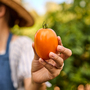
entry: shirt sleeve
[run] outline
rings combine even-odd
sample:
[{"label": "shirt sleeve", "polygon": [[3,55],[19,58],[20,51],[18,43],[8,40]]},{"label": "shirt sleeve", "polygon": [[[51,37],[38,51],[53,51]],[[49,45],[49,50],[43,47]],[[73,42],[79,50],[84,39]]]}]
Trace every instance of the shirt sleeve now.
[{"label": "shirt sleeve", "polygon": [[26,37],[23,37],[22,40],[23,40],[21,45],[22,49],[21,47],[21,53],[19,54],[21,54],[19,59],[18,70],[18,77],[19,79],[23,79],[26,78],[31,77],[31,69],[32,61],[34,57],[34,51],[33,53],[32,42],[34,42],[30,39]]}]

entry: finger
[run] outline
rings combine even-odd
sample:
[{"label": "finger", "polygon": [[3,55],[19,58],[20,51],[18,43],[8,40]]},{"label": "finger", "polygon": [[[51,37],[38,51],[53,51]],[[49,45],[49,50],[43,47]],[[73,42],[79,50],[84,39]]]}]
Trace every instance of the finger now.
[{"label": "finger", "polygon": [[56,37],[58,38],[58,44],[62,46],[63,46],[60,36]]},{"label": "finger", "polygon": [[52,65],[51,64],[46,62],[46,61],[40,58],[39,61],[50,73],[54,73],[56,68]]},{"label": "finger", "polygon": [[50,64],[54,66],[56,65],[56,62],[54,60],[50,59],[47,60],[49,61],[45,60],[45,61]]},{"label": "finger", "polygon": [[63,58],[65,60],[66,59],[72,55],[72,51],[69,49],[59,45],[57,47],[57,51],[62,54],[60,54],[61,58]]},{"label": "finger", "polygon": [[49,55],[49,57],[55,61],[56,62],[56,66],[59,70],[62,66],[63,64],[63,59],[56,54],[52,52],[50,52]]},{"label": "finger", "polygon": [[39,57],[36,52],[35,49],[34,43],[33,41],[32,46],[35,56],[34,54],[34,57],[35,60],[39,59]]}]

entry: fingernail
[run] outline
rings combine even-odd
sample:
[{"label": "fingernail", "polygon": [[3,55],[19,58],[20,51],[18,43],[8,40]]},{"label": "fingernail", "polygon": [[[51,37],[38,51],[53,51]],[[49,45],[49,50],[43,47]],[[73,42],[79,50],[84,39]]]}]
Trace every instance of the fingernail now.
[{"label": "fingernail", "polygon": [[59,51],[62,51],[62,46],[59,45],[58,48]]},{"label": "fingernail", "polygon": [[50,56],[53,57],[55,57],[55,54],[52,52],[50,52]]},{"label": "fingernail", "polygon": [[62,46],[60,46],[60,50],[62,50]]},{"label": "fingernail", "polygon": [[41,58],[38,60],[42,63],[44,63],[43,59]]}]

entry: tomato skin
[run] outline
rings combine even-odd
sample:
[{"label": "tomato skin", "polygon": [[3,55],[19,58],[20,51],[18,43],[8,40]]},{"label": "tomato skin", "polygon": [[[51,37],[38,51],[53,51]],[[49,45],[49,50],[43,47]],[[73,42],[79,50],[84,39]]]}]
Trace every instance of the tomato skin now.
[{"label": "tomato skin", "polygon": [[58,41],[56,33],[51,29],[40,29],[36,32],[34,40],[35,46],[35,48],[37,55],[41,58],[45,60],[49,59],[49,53],[52,52],[56,53],[56,50],[58,45]]}]

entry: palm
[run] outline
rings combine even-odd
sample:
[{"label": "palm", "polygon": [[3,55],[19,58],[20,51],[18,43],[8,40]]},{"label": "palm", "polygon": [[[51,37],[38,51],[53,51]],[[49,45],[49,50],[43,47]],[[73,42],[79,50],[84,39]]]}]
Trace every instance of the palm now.
[{"label": "palm", "polygon": [[32,76],[34,81],[37,82],[41,83],[49,80],[50,72],[44,67],[43,66],[40,62],[39,64],[39,60],[33,60],[32,67]]}]

